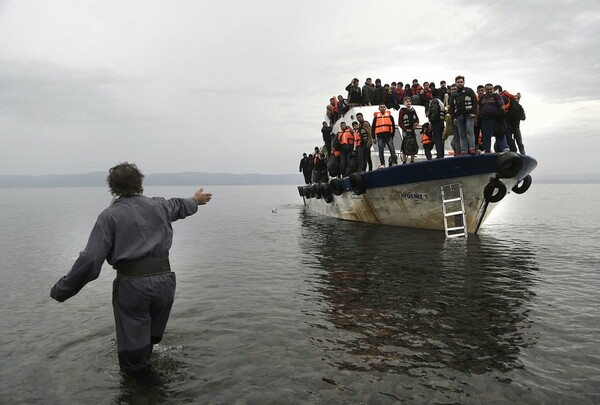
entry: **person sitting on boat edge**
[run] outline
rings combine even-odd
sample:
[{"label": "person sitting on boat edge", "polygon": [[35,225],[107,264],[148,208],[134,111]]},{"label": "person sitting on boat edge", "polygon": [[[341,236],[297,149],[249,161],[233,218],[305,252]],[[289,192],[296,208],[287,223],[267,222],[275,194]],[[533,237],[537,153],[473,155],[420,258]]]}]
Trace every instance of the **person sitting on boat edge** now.
[{"label": "person sitting on boat edge", "polygon": [[374,86],[371,78],[367,78],[362,88],[362,105],[364,106],[368,106],[372,105],[372,101],[374,96]]},{"label": "person sitting on boat edge", "polygon": [[394,118],[384,104],[380,104],[378,112],[374,113],[374,117],[371,128],[372,128],[372,134],[374,138],[374,143],[378,145],[380,165],[379,169],[384,168],[385,164],[384,149],[386,144],[390,153],[390,165],[397,164],[397,158],[393,141],[395,126]]},{"label": "person sitting on boat edge", "polygon": [[381,79],[377,78],[375,82],[375,86],[373,90],[373,94],[372,105],[379,105],[383,103],[384,103],[384,95],[385,89],[381,84]]},{"label": "person sitting on boat edge", "polygon": [[415,129],[419,124],[419,118],[413,106],[412,108],[412,102],[411,97],[405,97],[404,106],[400,110],[398,122],[400,127],[403,131],[403,137],[401,150],[403,163],[405,163],[410,155],[411,163],[414,162],[414,158],[418,151],[418,145],[416,142],[416,136]]},{"label": "person sitting on boat edge", "polygon": [[110,168],[107,178],[108,188],[115,199],[111,205],[100,213],[91,232],[86,246],[67,274],[59,279],[51,289],[50,296],[61,303],[74,296],[88,283],[99,277],[104,261],[108,262],[117,271],[113,286],[113,312],[116,326],[117,348],[120,369],[126,373],[146,372],[150,367],[148,361],[154,345],[161,341],[169,318],[175,295],[176,279],[169,262],[169,252],[173,239],[172,222],[195,214],[200,206],[209,203],[213,194],[204,192],[200,187],[191,198],[172,198],[168,200],[160,197],[149,198],[143,195],[143,175],[136,165],[125,162]]},{"label": "person sitting on boat edge", "polygon": [[362,103],[362,92],[359,86],[359,80],[355,77],[347,87],[346,85],[346,91],[348,91],[348,97],[347,97],[349,108],[360,106]]}]

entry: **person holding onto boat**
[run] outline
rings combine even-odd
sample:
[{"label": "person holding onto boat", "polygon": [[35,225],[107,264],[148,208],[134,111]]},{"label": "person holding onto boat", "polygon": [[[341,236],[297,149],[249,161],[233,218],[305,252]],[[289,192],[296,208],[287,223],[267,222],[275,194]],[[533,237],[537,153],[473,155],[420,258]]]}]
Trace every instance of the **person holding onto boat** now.
[{"label": "person holding onto boat", "polygon": [[413,164],[415,156],[418,152],[418,144],[416,140],[416,135],[415,130],[419,123],[419,118],[413,106],[412,108],[412,101],[410,97],[405,97],[404,106],[400,111],[398,120],[400,128],[403,130],[403,137],[401,149],[403,164],[406,163],[409,155]]},{"label": "person holding onto boat", "polygon": [[361,139],[361,143],[363,146],[363,150],[362,167],[359,168],[364,173],[367,169],[367,165],[369,171],[372,171],[373,165],[371,155],[371,148],[373,144],[373,138],[371,129],[371,125],[364,119],[363,114],[359,112],[360,113],[355,114],[359,124],[359,130]]},{"label": "person holding onto boat", "polygon": [[390,153],[390,166],[397,163],[397,158],[393,141],[395,126],[394,118],[384,104],[379,104],[379,111],[375,113],[371,128],[372,128],[372,135],[377,141],[373,141],[378,145],[380,165],[379,169],[384,168],[385,164],[384,149],[386,144]]},{"label": "person holding onto boat", "polygon": [[111,193],[116,198],[111,205],[100,213],[92,230],[85,248],[80,254],[68,274],[62,277],[51,289],[50,296],[61,303],[74,296],[89,282],[97,279],[105,260],[116,269],[117,274],[113,284],[113,309],[116,327],[118,357],[121,370],[126,373],[136,373],[150,369],[148,361],[154,345],[161,341],[170,313],[174,298],[176,282],[175,275],[171,270],[169,256],[173,235],[172,222],[197,213],[198,205],[206,205],[211,199],[213,194],[203,192],[202,188],[198,189],[193,197],[165,199],[160,197],[151,198],[144,196],[142,184],[144,176],[135,164],[125,162],[111,168],[106,179]]},{"label": "person holding onto boat", "polygon": [[477,149],[475,137],[474,128],[477,112],[477,98],[475,92],[470,88],[464,86],[465,80],[464,76],[456,76],[455,81],[457,88],[456,92],[453,92],[450,99],[450,112],[454,121],[457,125],[460,144],[460,155],[468,154],[473,155],[477,154]]}]

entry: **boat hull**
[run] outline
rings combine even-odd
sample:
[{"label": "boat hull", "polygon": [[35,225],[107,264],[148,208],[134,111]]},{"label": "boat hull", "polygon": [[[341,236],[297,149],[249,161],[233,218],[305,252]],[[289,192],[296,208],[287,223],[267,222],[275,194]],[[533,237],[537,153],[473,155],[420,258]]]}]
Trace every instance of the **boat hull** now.
[{"label": "boat hull", "polygon": [[[308,189],[302,192],[305,205],[310,210],[326,216],[347,220],[397,226],[437,230],[445,230],[442,196],[442,186],[453,184],[462,186],[465,221],[467,233],[476,233],[487,217],[500,202],[490,202],[486,200],[484,191],[491,181],[500,181],[505,185],[508,192],[537,166],[535,159],[525,155],[517,155],[522,162],[522,168],[511,177],[499,178],[498,169],[498,154],[486,154],[478,156],[465,156],[417,162],[378,170],[359,175],[367,191],[359,195],[354,192],[348,177],[342,180],[343,192],[339,195],[333,195],[331,201],[311,195]],[[449,226],[455,226],[453,217]]]}]

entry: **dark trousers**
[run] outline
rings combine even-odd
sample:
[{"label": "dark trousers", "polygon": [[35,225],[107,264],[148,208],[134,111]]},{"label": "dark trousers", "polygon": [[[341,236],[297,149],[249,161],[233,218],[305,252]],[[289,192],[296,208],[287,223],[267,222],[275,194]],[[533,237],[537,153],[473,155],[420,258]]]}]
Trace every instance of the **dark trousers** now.
[{"label": "dark trousers", "polygon": [[431,121],[432,133],[433,143],[436,149],[436,158],[444,158],[444,145],[442,139],[443,134],[444,130],[444,121],[442,120]]},{"label": "dark trousers", "polygon": [[517,146],[520,154],[525,154],[525,149],[522,141],[522,137],[520,129],[520,122],[507,122],[507,141],[512,152],[517,152]]},{"label": "dark trousers", "polygon": [[358,167],[358,171],[365,171],[366,166],[365,155],[365,151],[366,147],[365,147],[361,145],[361,146],[356,147],[356,156]]},{"label": "dark trousers", "polygon": [[113,309],[116,327],[118,357],[121,370],[127,373],[142,371],[148,367],[148,360],[152,352],[153,345],[159,343],[162,339],[173,303],[176,283],[175,273],[171,273],[142,277],[117,277],[113,283]]},{"label": "dark trousers", "polygon": [[311,172],[307,170],[308,171],[303,172],[304,177],[305,181],[305,184],[310,184],[311,182]]},{"label": "dark trousers", "polygon": [[350,161],[352,150],[350,150],[350,149],[346,151],[342,150],[340,156],[340,173],[342,176],[346,176],[348,162]]}]

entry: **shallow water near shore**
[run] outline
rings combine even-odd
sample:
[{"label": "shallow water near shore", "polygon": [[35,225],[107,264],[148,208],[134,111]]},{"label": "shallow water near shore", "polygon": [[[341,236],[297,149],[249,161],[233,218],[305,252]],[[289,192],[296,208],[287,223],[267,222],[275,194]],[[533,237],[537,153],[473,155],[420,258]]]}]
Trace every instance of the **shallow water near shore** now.
[{"label": "shallow water near shore", "polygon": [[[113,270],[106,263],[98,280],[87,285],[77,296],[60,305],[49,298],[50,286],[68,270],[84,245],[97,215],[111,200],[105,188],[0,189],[0,275],[0,403],[124,403],[304,404],[323,403],[427,403],[440,404],[465,403],[592,404],[600,402],[600,274],[598,270],[600,235],[600,185],[535,184],[523,195],[509,194],[475,237],[446,240],[442,232],[369,225],[321,217],[305,211],[295,186],[217,186],[205,189],[214,193],[213,201],[190,218],[176,222],[171,261],[178,282],[175,302],[164,339],[153,351],[153,371],[142,379],[125,378],[118,369],[111,301]],[[192,196],[194,187],[147,187],[146,196]]]}]

